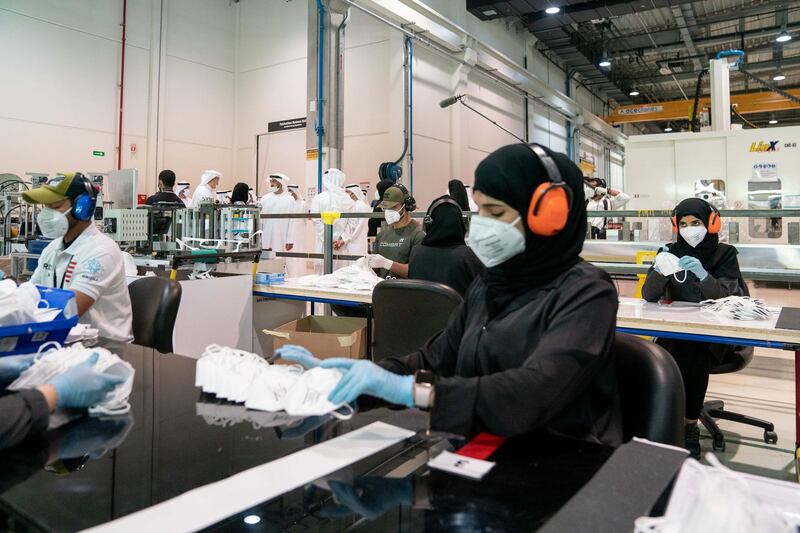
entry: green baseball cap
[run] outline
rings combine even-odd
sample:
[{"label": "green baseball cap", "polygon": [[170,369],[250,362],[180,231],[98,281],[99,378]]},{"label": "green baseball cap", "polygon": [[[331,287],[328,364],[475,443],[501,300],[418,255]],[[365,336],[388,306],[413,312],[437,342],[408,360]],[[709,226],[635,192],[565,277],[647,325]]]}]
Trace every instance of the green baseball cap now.
[{"label": "green baseball cap", "polygon": [[59,173],[46,184],[40,187],[27,191],[23,193],[23,199],[27,202],[33,204],[49,204],[58,202],[68,198],[75,198],[86,191],[84,183],[85,177],[80,173]]},{"label": "green baseball cap", "polygon": [[392,186],[385,191],[383,195],[383,199],[378,206],[383,209],[391,208],[395,207],[399,204],[403,203],[405,199],[405,195],[402,190],[398,187]]}]

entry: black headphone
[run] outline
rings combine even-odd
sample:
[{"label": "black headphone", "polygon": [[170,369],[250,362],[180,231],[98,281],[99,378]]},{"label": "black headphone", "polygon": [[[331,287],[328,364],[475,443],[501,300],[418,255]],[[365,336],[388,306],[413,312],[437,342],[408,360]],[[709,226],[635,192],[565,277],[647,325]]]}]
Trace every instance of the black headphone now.
[{"label": "black headphone", "polygon": [[416,200],[410,194],[407,188],[403,185],[398,182],[391,186],[399,188],[403,192],[404,196],[403,205],[408,212],[412,212],[416,210],[417,206]]},{"label": "black headphone", "polygon": [[463,227],[466,234],[467,228],[467,216],[463,214],[461,206],[450,196],[443,196],[433,202],[429,207],[423,221],[423,228],[426,233],[430,232],[430,227],[434,220],[432,213],[440,206],[449,204],[455,207],[461,214],[462,227]]}]

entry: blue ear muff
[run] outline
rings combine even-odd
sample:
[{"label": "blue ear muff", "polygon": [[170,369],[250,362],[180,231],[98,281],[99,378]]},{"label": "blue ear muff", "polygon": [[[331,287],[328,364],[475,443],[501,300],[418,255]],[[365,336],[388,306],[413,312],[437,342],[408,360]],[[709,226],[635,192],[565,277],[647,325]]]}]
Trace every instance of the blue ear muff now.
[{"label": "blue ear muff", "polygon": [[86,192],[81,194],[73,200],[72,215],[77,221],[86,221],[91,220],[94,214],[96,206],[96,195],[93,187],[86,178],[81,178],[83,182]]}]

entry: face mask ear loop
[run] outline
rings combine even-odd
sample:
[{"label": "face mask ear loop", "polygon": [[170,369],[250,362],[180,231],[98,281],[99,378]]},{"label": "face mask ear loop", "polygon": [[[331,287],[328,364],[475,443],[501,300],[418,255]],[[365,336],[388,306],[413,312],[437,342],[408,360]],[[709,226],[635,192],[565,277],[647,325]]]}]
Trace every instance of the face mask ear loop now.
[{"label": "face mask ear loop", "polygon": [[41,345],[37,351],[36,355],[34,359],[36,362],[47,353],[44,353],[52,348],[56,351],[62,349],[62,345],[57,342],[53,341],[49,341]]},{"label": "face mask ear loop", "polygon": [[116,416],[123,415],[129,413],[131,409],[131,406],[129,402],[125,402],[124,404],[121,404],[119,408],[113,409],[108,409],[104,407],[100,406],[90,407],[88,410],[89,413],[93,415]]},{"label": "face mask ear loop", "polygon": [[341,413],[337,410],[330,413],[333,417],[339,420],[348,420],[352,418],[355,413],[355,409],[349,404],[345,404],[339,409],[345,409],[349,410],[349,414]]},{"label": "face mask ear loop", "polygon": [[685,282],[688,276],[688,272],[686,271],[684,271],[684,276],[682,280],[679,280],[677,277],[677,273],[674,273],[673,276],[676,281],[681,284]]}]

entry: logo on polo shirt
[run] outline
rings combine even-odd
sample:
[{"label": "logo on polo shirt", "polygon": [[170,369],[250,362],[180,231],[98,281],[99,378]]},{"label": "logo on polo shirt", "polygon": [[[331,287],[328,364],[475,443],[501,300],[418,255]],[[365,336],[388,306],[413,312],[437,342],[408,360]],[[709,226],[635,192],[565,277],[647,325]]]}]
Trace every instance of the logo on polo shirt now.
[{"label": "logo on polo shirt", "polygon": [[83,273],[82,272],[82,277],[89,280],[94,281],[98,281],[100,277],[104,271],[104,267],[102,265],[99,261],[95,259],[90,259],[87,263]]}]

